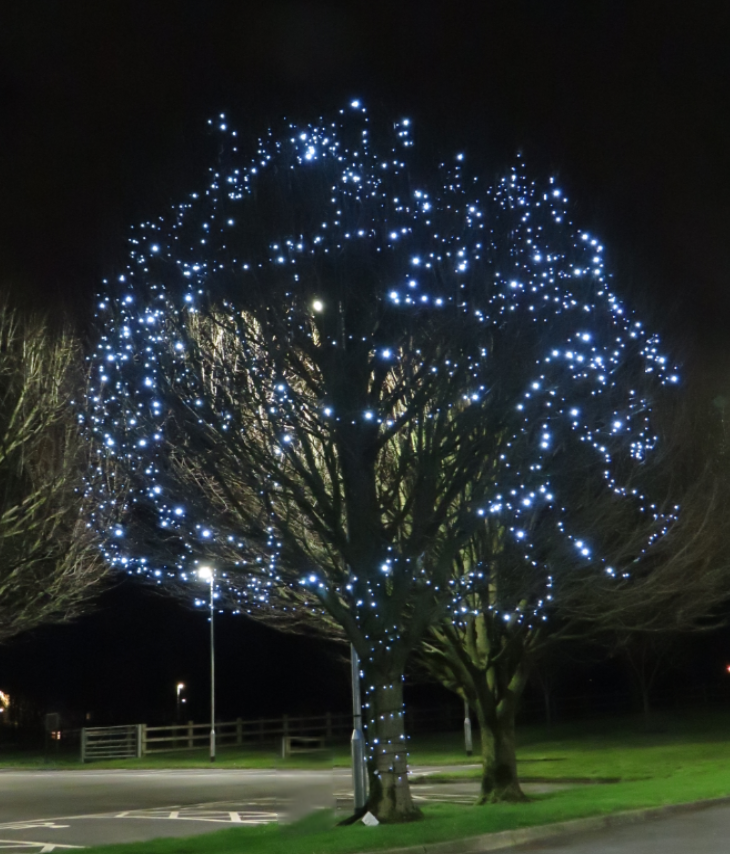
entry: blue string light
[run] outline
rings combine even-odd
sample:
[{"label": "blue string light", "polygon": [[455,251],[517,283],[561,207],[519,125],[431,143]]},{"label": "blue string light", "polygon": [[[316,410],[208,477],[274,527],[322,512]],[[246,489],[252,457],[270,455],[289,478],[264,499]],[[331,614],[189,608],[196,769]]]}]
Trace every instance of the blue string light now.
[{"label": "blue string light", "polygon": [[[668,530],[678,510],[664,515],[623,477],[627,459],[641,465],[658,443],[650,422],[650,389],[679,382],[653,334],[631,315],[611,289],[600,240],[572,226],[568,200],[552,179],[544,184],[528,180],[520,160],[492,185],[468,171],[468,159],[461,153],[422,182],[416,181],[410,120],[394,122],[388,139],[357,100],[334,118],[266,134],[251,161],[240,154],[237,134],[222,115],[210,125],[225,152],[205,187],[161,217],[132,229],[127,267],[99,300],[98,317],[103,331],[94,358],[91,426],[107,454],[135,473],[127,520],[147,513],[164,536],[165,552],[140,540],[123,519],[106,531],[105,557],[112,566],[162,583],[192,581],[201,557],[221,552],[229,556],[229,569],[216,576],[217,585],[244,610],[307,608],[321,614],[328,595],[340,597],[361,627],[378,625],[364,669],[391,653],[405,627],[378,616],[392,578],[406,576],[448,602],[457,621],[471,589],[483,582],[488,566],[443,584],[430,576],[428,565],[401,551],[399,533],[383,549],[370,575],[339,579],[316,568],[293,581],[281,569],[282,527],[274,514],[264,547],[252,558],[246,537],[199,502],[177,493],[165,465],[172,416],[168,395],[172,372],[186,391],[185,406],[222,432],[242,430],[233,402],[210,393],[189,370],[193,338],[180,333],[210,309],[211,293],[224,293],[217,309],[233,319],[243,308],[235,296],[269,281],[287,281],[292,300],[281,323],[321,348],[340,346],[329,320],[337,310],[325,285],[318,292],[310,272],[339,258],[367,258],[383,274],[377,299],[384,316],[407,317],[414,325],[439,316],[460,317],[470,342],[459,355],[420,365],[425,373],[454,380],[451,395],[422,410],[422,418],[437,418],[442,410],[500,411],[500,446],[473,514],[500,523],[526,566],[539,579],[528,607],[504,609],[504,620],[546,619],[554,577],[532,539],[536,513],[552,513],[555,532],[582,562],[610,575],[616,572],[593,547],[590,532],[574,533],[565,517],[572,496],[561,489],[555,459],[566,460],[572,447],[601,467],[604,488],[645,511],[654,523],[646,547]],[[399,407],[376,400],[356,411],[346,411],[341,400],[321,399],[307,410],[292,383],[245,340],[237,351],[267,402],[275,455],[300,454],[296,420],[309,418],[321,429],[340,423],[368,425],[374,436],[399,429]],[[264,189],[312,180],[312,208],[290,212],[298,231],[276,221],[255,233],[249,211],[262,209]],[[421,351],[406,351],[403,340],[384,340],[375,328],[364,342],[373,369],[394,376]],[[370,750],[384,752],[395,769],[406,750],[400,735],[392,744],[369,739]],[[402,718],[402,705],[381,699],[380,716]],[[115,499],[111,494],[99,494],[100,509]],[[235,282],[240,290],[218,289],[218,282]],[[372,687],[366,686],[366,706],[373,705]]]}]

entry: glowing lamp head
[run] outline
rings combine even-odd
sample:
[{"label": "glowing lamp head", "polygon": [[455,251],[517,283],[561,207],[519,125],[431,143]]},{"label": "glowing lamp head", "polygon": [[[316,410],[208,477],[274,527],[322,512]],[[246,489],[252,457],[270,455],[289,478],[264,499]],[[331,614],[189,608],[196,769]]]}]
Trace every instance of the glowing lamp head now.
[{"label": "glowing lamp head", "polygon": [[322,301],[316,298],[312,304],[313,311],[317,313],[321,313],[324,309],[324,305]]},{"label": "glowing lamp head", "polygon": [[214,576],[214,571],[211,567],[207,566],[203,566],[198,569],[198,576],[202,579],[206,581],[212,581]]}]

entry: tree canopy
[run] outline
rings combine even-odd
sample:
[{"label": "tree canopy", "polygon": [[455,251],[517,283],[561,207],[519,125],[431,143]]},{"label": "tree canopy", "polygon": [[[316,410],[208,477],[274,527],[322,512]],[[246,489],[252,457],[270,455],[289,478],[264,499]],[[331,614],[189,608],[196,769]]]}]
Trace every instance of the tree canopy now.
[{"label": "tree canopy", "polygon": [[136,483],[125,521],[107,530],[106,556],[113,565],[175,587],[191,583],[201,562],[215,561],[220,597],[233,597],[241,610],[297,627],[306,624],[333,626],[353,643],[363,663],[371,773],[371,808],[383,819],[406,817],[414,812],[407,787],[401,680],[407,657],[441,613],[468,614],[470,597],[496,573],[492,558],[462,560],[499,529],[501,563],[529,585],[500,583],[500,596],[487,606],[506,623],[533,626],[547,620],[557,564],[611,580],[627,570],[611,563],[580,512],[587,495],[605,493],[648,518],[636,558],[671,527],[677,508],[660,508],[632,484],[631,472],[650,456],[658,439],[649,419],[653,396],[678,381],[655,336],[628,313],[610,287],[600,241],[571,225],[567,199],[553,182],[531,182],[520,162],[492,184],[470,172],[463,156],[426,168],[415,156],[409,121],[376,121],[356,101],[332,120],[290,126],[261,140],[253,161],[240,151],[237,135],[221,117],[212,128],[222,150],[208,186],[160,218],[132,230],[129,265],[99,303],[103,333],[98,346],[92,424],[110,459],[125,464]]}]

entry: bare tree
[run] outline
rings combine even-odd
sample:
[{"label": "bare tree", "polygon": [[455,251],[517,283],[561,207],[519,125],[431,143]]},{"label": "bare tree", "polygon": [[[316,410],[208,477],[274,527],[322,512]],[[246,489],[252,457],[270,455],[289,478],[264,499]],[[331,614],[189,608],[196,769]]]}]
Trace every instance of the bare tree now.
[{"label": "bare tree", "polygon": [[83,359],[79,345],[68,332],[52,335],[39,319],[25,319],[3,304],[0,308],[0,641],[44,623],[70,620],[84,612],[106,571],[98,542],[84,512],[85,477],[92,458],[87,441],[82,435],[75,402],[84,389]]}]

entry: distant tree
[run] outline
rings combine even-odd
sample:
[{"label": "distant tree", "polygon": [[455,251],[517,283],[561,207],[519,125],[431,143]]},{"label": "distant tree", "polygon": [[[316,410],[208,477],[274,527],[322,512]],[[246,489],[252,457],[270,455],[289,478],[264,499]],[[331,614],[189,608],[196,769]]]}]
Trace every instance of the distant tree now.
[{"label": "distant tree", "polygon": [[67,621],[84,612],[107,571],[94,531],[85,512],[84,485],[93,458],[86,438],[82,436],[77,413],[84,388],[83,357],[79,345],[69,333],[51,334],[41,320],[24,318],[4,304],[0,306],[0,642],[47,622]]},{"label": "distant tree", "polygon": [[685,660],[683,639],[681,636],[666,634],[624,632],[618,631],[607,641],[613,645],[609,648],[625,662],[633,684],[639,697],[644,723],[647,729],[651,728],[652,710],[651,696],[658,678],[670,671],[678,668]]},{"label": "distant tree", "polygon": [[540,655],[536,661],[531,662],[530,675],[530,682],[540,693],[543,704],[545,725],[547,729],[551,730],[555,719],[556,705],[555,697],[557,689],[565,683],[568,678],[573,678],[586,666],[587,660],[593,650],[581,644],[555,643]]},{"label": "distant tree", "polygon": [[[294,127],[262,140],[253,162],[245,161],[224,118],[218,124],[223,153],[206,190],[133,233],[129,266],[99,304],[103,331],[98,351],[92,425],[110,460],[125,465],[136,481],[125,524],[105,530],[110,563],[178,589],[194,580],[196,566],[213,559],[218,570],[219,601],[232,596],[240,609],[288,628],[330,630],[352,642],[363,664],[371,777],[370,809],[382,820],[408,819],[416,814],[408,789],[401,684],[407,658],[430,629],[478,638],[472,614],[489,613],[482,640],[498,625],[499,662],[515,662],[519,690],[524,679],[523,630],[546,622],[553,594],[552,553],[587,578],[613,577],[617,571],[585,540],[581,500],[597,489],[649,518],[649,541],[663,537],[675,517],[653,509],[643,493],[633,494],[620,466],[643,461],[655,445],[647,400],[635,380],[650,374],[653,389],[677,382],[653,335],[629,316],[609,288],[600,243],[569,223],[566,200],[557,187],[529,182],[518,166],[492,185],[467,172],[462,156],[420,177],[408,123],[373,123],[355,103],[335,120]],[[488,797],[512,796],[500,777],[506,760],[498,759]],[[591,463],[589,484],[583,482],[582,460]]]}]

